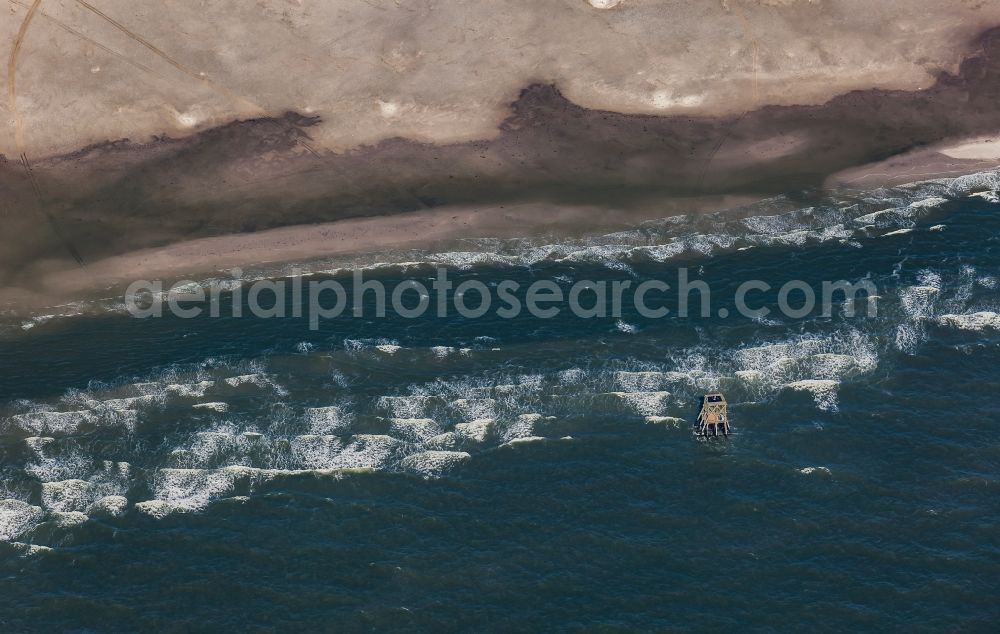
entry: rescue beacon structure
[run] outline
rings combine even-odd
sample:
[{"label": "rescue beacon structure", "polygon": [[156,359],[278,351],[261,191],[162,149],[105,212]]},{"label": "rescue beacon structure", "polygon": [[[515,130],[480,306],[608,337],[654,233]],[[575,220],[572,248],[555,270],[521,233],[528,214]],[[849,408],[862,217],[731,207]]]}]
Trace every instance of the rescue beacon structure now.
[{"label": "rescue beacon structure", "polygon": [[722,393],[710,393],[704,395],[697,420],[698,424],[697,435],[702,436],[718,436],[720,433],[727,438],[730,432],[727,403]]}]

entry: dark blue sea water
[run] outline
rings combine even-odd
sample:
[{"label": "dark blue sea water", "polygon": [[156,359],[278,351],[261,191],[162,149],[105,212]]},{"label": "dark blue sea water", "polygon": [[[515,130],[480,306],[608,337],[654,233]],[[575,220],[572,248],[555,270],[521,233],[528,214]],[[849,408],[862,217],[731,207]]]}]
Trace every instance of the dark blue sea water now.
[{"label": "dark blue sea water", "polygon": [[[341,317],[310,331],[306,318],[135,319],[117,310],[92,310],[70,317],[9,320],[0,343],[0,554],[0,631],[24,631],[809,631],[994,631],[1000,612],[1000,413],[1000,207],[994,194],[969,195],[972,188],[933,184],[908,192],[879,192],[862,199],[756,217],[653,225],[570,245],[501,244],[438,255],[457,281],[552,280],[568,288],[575,280],[670,280],[685,265],[712,287],[713,317],[644,319],[627,305],[621,318],[461,318]],[[792,278],[807,281],[870,279],[878,287],[878,316],[847,317],[841,305],[828,317],[718,318],[742,280],[761,279],[777,287]],[[700,395],[722,389],[730,402],[734,435],[706,441],[692,434]],[[433,266],[412,263],[370,268],[369,275],[386,283],[434,277]],[[758,305],[774,306],[776,292],[754,296]]]}]

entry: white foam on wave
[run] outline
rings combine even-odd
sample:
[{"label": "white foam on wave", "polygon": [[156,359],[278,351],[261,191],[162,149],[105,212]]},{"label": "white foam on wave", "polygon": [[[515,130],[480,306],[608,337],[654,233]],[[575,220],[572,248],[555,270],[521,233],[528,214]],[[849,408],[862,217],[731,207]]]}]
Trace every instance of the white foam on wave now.
[{"label": "white foam on wave", "polygon": [[343,432],[349,429],[352,423],[352,416],[340,406],[328,406],[326,407],[306,409],[304,416],[311,434],[330,434]]},{"label": "white foam on wave", "polygon": [[41,498],[43,507],[50,511],[85,511],[100,497],[94,485],[86,481],[77,479],[47,482],[42,484]]},{"label": "white foam on wave", "polygon": [[969,196],[975,198],[979,198],[987,202],[991,203],[996,204],[1000,203],[1000,192],[992,191],[986,192],[978,192]]},{"label": "white foam on wave", "polygon": [[948,188],[950,194],[954,196],[968,196],[978,192],[989,191],[995,191],[1000,189],[1000,172],[991,171],[961,176],[952,180]]},{"label": "white foam on wave", "polygon": [[[814,384],[809,381],[826,381],[837,384],[846,379],[872,371],[877,366],[879,358],[877,342],[873,337],[854,329],[844,331],[825,336],[803,336],[777,343],[739,349],[732,355],[735,366],[734,376],[753,398],[765,398],[783,388],[793,384],[804,386]],[[824,399],[822,406],[828,406],[832,403]]]},{"label": "white foam on wave", "polygon": [[23,557],[29,557],[54,550],[50,547],[34,544],[30,544],[18,542],[10,542],[10,546],[14,548],[19,555]]},{"label": "white foam on wave", "polygon": [[374,470],[387,469],[398,461],[405,448],[404,444],[399,440],[390,436],[371,434],[359,434],[352,437],[350,441],[338,455],[329,468],[344,469],[369,469]]},{"label": "white foam on wave", "polygon": [[128,508],[129,501],[125,496],[117,495],[112,495],[103,497],[96,501],[88,508],[87,513],[92,516],[101,517],[120,517],[126,515]]},{"label": "white foam on wave", "polygon": [[54,511],[47,515],[46,521],[61,528],[74,528],[87,522],[89,518],[85,513],[78,511],[70,511],[66,512]]},{"label": "white foam on wave", "polygon": [[[203,467],[161,470],[157,480],[165,485],[157,490],[157,499],[169,502],[172,507],[183,509],[191,505],[178,503],[178,497],[191,498],[196,506],[226,494],[229,481],[234,487],[237,483],[251,488],[280,476],[293,475],[310,472],[334,472],[359,471],[388,468],[397,461],[406,445],[393,437],[374,435],[357,435],[345,441],[340,436],[305,434],[286,439],[270,439],[255,431],[236,435],[215,432],[195,434],[199,440],[209,440],[207,447],[219,449],[214,456],[198,450],[184,450],[187,455],[202,453],[202,460],[188,460]],[[256,448],[268,455],[267,467],[251,466],[245,463]],[[176,486],[182,476],[189,483],[184,487]],[[224,465],[212,467],[208,466],[220,462]]]},{"label": "white foam on wave", "polygon": [[558,381],[564,384],[577,384],[583,381],[587,375],[583,369],[579,368],[571,368],[558,372]]},{"label": "white foam on wave", "polygon": [[220,469],[160,469],[156,474],[153,487],[154,499],[167,504],[171,511],[190,512],[204,509],[215,499],[231,492],[239,479],[259,480],[263,472],[261,470],[235,466],[230,466]]},{"label": "white foam on wave", "polygon": [[117,412],[155,406],[162,404],[164,400],[163,396],[158,394],[144,394],[144,395],[111,399],[104,400],[94,405],[98,409],[104,409]]},{"label": "white foam on wave", "polygon": [[[515,379],[515,383],[509,384],[509,392],[513,393],[522,392],[538,391],[542,389],[545,378],[542,374],[532,374],[528,375],[518,375]],[[499,390],[499,385],[495,387]]]},{"label": "white foam on wave", "polygon": [[894,339],[895,346],[900,351],[908,353],[912,353],[926,340],[926,334],[922,326],[912,323],[902,323],[897,326]]},{"label": "white foam on wave", "polygon": [[666,372],[652,371],[617,371],[614,376],[616,384],[620,387],[623,392],[642,392],[657,391],[669,385],[672,381],[670,376]]},{"label": "white foam on wave", "polygon": [[941,324],[962,330],[973,331],[983,331],[989,329],[1000,330],[1000,314],[990,311],[981,311],[976,313],[964,314],[946,314],[941,316],[938,320]]},{"label": "white foam on wave", "polygon": [[288,393],[286,389],[269,376],[261,373],[252,373],[225,378],[224,382],[231,387],[238,387],[251,386],[269,389],[280,395],[287,395]]},{"label": "white foam on wave", "polygon": [[933,288],[940,289],[942,285],[942,275],[940,272],[929,269],[921,269],[917,274],[917,279],[922,285]]},{"label": "white foam on wave", "polygon": [[924,270],[918,273],[919,284],[901,288],[898,295],[903,320],[896,325],[895,344],[897,349],[906,353],[913,353],[928,337],[924,321],[934,316],[937,311],[937,305],[941,296],[941,286],[942,282],[940,274],[929,270]]},{"label": "white foam on wave", "polygon": [[358,352],[371,349],[375,349],[385,353],[392,354],[400,349],[398,341],[384,338],[364,338],[358,339],[346,338],[342,341],[344,349],[349,352]]},{"label": "white foam on wave", "polygon": [[[189,433],[187,442],[167,453],[159,465],[149,468],[140,477],[150,483],[153,499],[137,501],[136,512],[160,517],[167,513],[199,511],[212,501],[232,495],[236,486],[254,487],[258,483],[279,475],[315,472],[370,470],[392,471],[402,469],[402,459],[418,448],[414,445],[437,438],[439,446],[425,445],[425,450],[459,450],[462,444],[484,442],[483,421],[476,419],[456,432],[445,432],[432,420],[392,420],[393,431],[407,441],[383,435],[360,434],[345,440],[335,435],[347,430],[354,416],[341,405],[306,409],[300,420],[289,406],[275,406],[263,432],[256,431],[260,423],[236,419],[215,422],[211,428]],[[86,516],[117,517],[128,510],[132,476],[130,465],[99,460],[84,439],[47,436],[30,436],[24,440],[30,453],[23,470],[40,482],[42,505],[53,523],[74,524]],[[231,366],[218,364],[211,366],[216,377],[198,376],[195,381],[176,381],[181,370],[163,372],[157,380],[127,385],[99,385],[86,392],[67,393],[62,402],[92,408],[73,412],[54,412],[29,402],[17,404],[17,408],[32,408],[27,414],[15,414],[18,425],[30,431],[81,431],[83,423],[105,424],[111,417],[126,412],[135,414],[173,399],[199,398],[215,385],[214,381],[233,387],[272,385],[268,374],[256,371],[224,378],[219,375]],[[471,414],[489,407],[492,399],[480,398],[449,400],[429,394],[380,399],[383,408],[398,410],[434,406],[443,411]],[[542,375],[513,376],[505,397],[513,398],[542,388]],[[462,394],[467,386],[455,384],[444,390]],[[98,391],[114,394],[116,398],[93,398]],[[262,364],[239,364],[249,370],[262,370]],[[317,433],[287,436],[304,428]],[[213,404],[193,403],[201,409],[211,408]],[[484,384],[482,394],[490,393]]]},{"label": "white foam on wave", "polygon": [[499,438],[502,443],[506,443],[519,438],[529,437],[533,435],[536,426],[544,417],[537,413],[529,413],[520,415],[513,420],[500,422],[496,423],[497,431]]},{"label": "white foam on wave", "polygon": [[178,384],[171,384],[166,386],[165,391],[176,396],[188,398],[203,398],[208,390],[215,385],[215,381],[205,380],[196,383]]},{"label": "white foam on wave", "polygon": [[892,208],[878,211],[854,218],[853,223],[860,225],[872,226],[881,229],[897,227],[901,223],[911,223],[915,215],[915,211],[908,208]]},{"label": "white foam on wave", "polygon": [[935,302],[940,294],[940,286],[934,286],[918,285],[904,288],[900,290],[899,295],[900,302],[903,309],[908,316],[912,318],[923,318],[933,316]]},{"label": "white foam on wave", "polygon": [[817,467],[807,467],[799,469],[800,473],[808,475],[810,474],[819,473],[827,475],[832,474],[829,468],[821,466]]},{"label": "white foam on wave", "polygon": [[493,265],[514,266],[520,263],[518,257],[501,255],[496,253],[465,251],[455,251],[432,254],[427,260],[435,264],[450,265],[460,269],[466,270],[478,265]]},{"label": "white foam on wave", "polygon": [[0,501],[0,541],[11,541],[25,533],[39,524],[44,516],[44,512],[41,508],[16,499],[5,499]]},{"label": "white foam on wave", "polygon": [[46,315],[37,315],[28,320],[23,321],[21,324],[21,329],[26,331],[32,329],[37,326],[45,323],[57,317],[57,315],[51,314]]},{"label": "white foam on wave", "polygon": [[38,436],[45,435],[69,435],[77,433],[82,425],[95,423],[97,417],[92,411],[71,411],[67,412],[45,411],[39,411],[26,414],[21,414],[10,417],[9,423],[23,432]]},{"label": "white foam on wave", "polygon": [[462,442],[463,439],[455,432],[446,432],[427,439],[423,444],[424,449],[437,450],[443,450],[447,451],[456,450]]},{"label": "white foam on wave", "polygon": [[841,380],[868,369],[873,369],[874,365],[866,357],[831,353],[821,353],[813,355],[808,355],[802,359],[800,371],[808,374],[817,379]]},{"label": "white foam on wave", "polygon": [[948,199],[937,196],[929,196],[929,197],[911,202],[908,206],[909,209],[922,209],[935,208],[948,202]]},{"label": "white foam on wave", "polygon": [[826,380],[809,379],[792,382],[784,386],[795,391],[806,392],[811,394],[816,404],[820,409],[830,411],[836,411],[838,407],[838,396],[839,382],[834,380]]},{"label": "white foam on wave", "polygon": [[688,422],[683,419],[669,416],[646,416],[645,421],[650,424],[664,425],[678,427],[685,425]]},{"label": "white foam on wave", "polygon": [[395,418],[426,418],[430,406],[438,399],[428,395],[412,395],[408,396],[380,396],[375,403],[376,408]]},{"label": "white foam on wave", "polygon": [[515,438],[506,443],[506,446],[513,446],[523,444],[527,444],[540,442],[546,440],[546,438],[541,436],[528,436],[522,437]]},{"label": "white foam on wave", "polygon": [[[51,512],[88,512],[91,506],[103,497],[124,494],[127,490],[132,471],[129,462],[99,461],[96,467],[86,478],[72,478],[64,480],[43,480],[41,486],[41,503],[43,508]],[[36,477],[59,473],[57,469],[52,469],[46,474],[33,473]],[[82,474],[82,469],[76,467],[75,471]]]},{"label": "white foam on wave", "polygon": [[395,418],[390,420],[390,433],[407,441],[420,443],[429,440],[429,439],[442,433],[442,429],[434,420],[426,418]]},{"label": "white foam on wave", "polygon": [[627,334],[635,334],[639,331],[639,327],[637,325],[628,323],[621,319],[617,319],[615,324],[618,331]]},{"label": "white foam on wave", "polygon": [[497,417],[497,401],[492,398],[460,398],[449,404],[459,415],[467,421],[482,419],[492,419]]},{"label": "white foam on wave", "polygon": [[795,220],[790,216],[783,213],[778,215],[756,215],[745,218],[738,222],[752,232],[757,234],[773,236],[788,233],[795,224]]},{"label": "white foam on wave", "polygon": [[220,413],[226,413],[229,409],[229,404],[224,402],[207,402],[205,403],[197,403],[192,405],[193,408],[198,409],[203,409]]},{"label": "white foam on wave", "polygon": [[133,432],[138,424],[141,413],[150,409],[161,407],[165,401],[165,392],[160,392],[135,396],[90,401],[89,404],[94,414],[99,418],[102,425],[121,426]]},{"label": "white foam on wave", "polygon": [[682,240],[678,239],[665,244],[644,246],[633,248],[630,255],[642,255],[655,262],[665,262],[684,254],[688,250],[688,245]]},{"label": "white foam on wave", "polygon": [[454,433],[462,438],[476,442],[484,442],[497,422],[491,419],[478,419],[470,422],[455,424]]},{"label": "white foam on wave", "polygon": [[175,464],[191,468],[206,468],[227,459],[233,454],[238,452],[238,444],[241,439],[237,437],[233,429],[224,427],[213,430],[195,432],[187,448],[175,450],[172,455]]},{"label": "white foam on wave", "polygon": [[622,400],[633,412],[642,416],[649,416],[658,415],[663,412],[670,400],[671,394],[665,391],[656,391],[652,392],[611,392],[611,394]]},{"label": "white foam on wave", "polygon": [[439,451],[433,450],[411,454],[402,459],[401,466],[404,470],[428,477],[437,477],[470,459],[471,455],[465,452],[453,451]]},{"label": "white foam on wave", "polygon": [[30,437],[25,439],[25,443],[33,456],[32,460],[25,465],[24,472],[42,482],[57,481],[84,477],[92,471],[94,462],[92,458],[83,454],[75,445],[59,446],[55,438],[49,437]]},{"label": "white foam on wave", "polygon": [[141,514],[146,515],[155,519],[162,519],[173,513],[173,509],[169,502],[161,500],[148,500],[135,503],[134,508]]},{"label": "white foam on wave", "polygon": [[295,437],[291,440],[290,447],[297,467],[307,469],[322,469],[333,468],[337,465],[344,447],[343,443],[338,436],[309,434]]},{"label": "white foam on wave", "polygon": [[[861,203],[844,207],[825,206],[790,210],[780,214],[763,215],[759,213],[740,219],[730,219],[726,212],[700,217],[676,216],[644,223],[635,229],[554,244],[534,244],[529,240],[506,240],[487,239],[471,242],[481,245],[483,251],[459,251],[427,255],[426,262],[468,268],[475,265],[529,266],[543,261],[595,263],[633,274],[629,262],[639,259],[661,262],[690,254],[711,255],[721,250],[776,245],[802,245],[809,241],[824,242],[834,240],[850,242],[857,236],[866,236],[864,228],[870,225],[889,230],[913,227],[917,218],[946,202],[945,198],[927,193],[932,190],[939,193],[947,186],[948,180],[926,184],[916,184],[892,190],[892,198],[886,192],[866,199]],[[765,206],[788,209],[789,201],[776,199],[759,205],[761,212]]]}]

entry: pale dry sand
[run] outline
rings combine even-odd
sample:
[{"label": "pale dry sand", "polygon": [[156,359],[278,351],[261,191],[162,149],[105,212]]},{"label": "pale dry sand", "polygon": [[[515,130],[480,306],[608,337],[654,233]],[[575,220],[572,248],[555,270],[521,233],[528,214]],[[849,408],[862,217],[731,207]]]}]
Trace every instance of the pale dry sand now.
[{"label": "pale dry sand", "polygon": [[985,160],[989,161],[1000,160],[1000,135],[992,135],[994,136],[983,137],[971,140],[947,147],[941,149],[940,152],[946,156],[959,159],[974,160]]},{"label": "pale dry sand", "polygon": [[912,151],[878,162],[850,168],[836,173],[827,178],[824,186],[828,188],[852,191],[863,191],[885,186],[891,186],[925,180],[958,176],[1000,167],[1000,151],[991,157],[987,152],[980,156],[963,156],[961,151],[957,157],[952,152],[954,148],[964,147],[965,143],[958,145],[949,145],[934,149],[921,149]]},{"label": "pale dry sand", "polygon": [[499,2],[390,1],[216,0],[212,2],[136,2],[132,0],[45,0],[25,26],[33,0],[8,0],[0,20],[0,50],[7,61],[16,40],[20,46],[11,66],[17,84],[0,115],[0,153],[37,159],[108,139],[129,138],[142,143],[154,135],[183,135],[238,119],[292,111],[324,117],[311,136],[317,149],[344,150],[398,136],[436,144],[490,138],[507,114],[507,105],[525,84],[551,82],[582,107],[628,113],[712,115],[736,114],[764,104],[819,104],[846,91],[873,88],[911,90],[932,86],[940,70],[955,72],[977,33],[1000,22],[1000,3],[988,0],[510,0]]}]

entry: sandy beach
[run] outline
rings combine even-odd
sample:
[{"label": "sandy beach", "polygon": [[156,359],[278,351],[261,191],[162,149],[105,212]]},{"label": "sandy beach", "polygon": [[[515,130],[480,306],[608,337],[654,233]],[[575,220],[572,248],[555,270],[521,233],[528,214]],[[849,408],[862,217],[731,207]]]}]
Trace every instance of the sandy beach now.
[{"label": "sandy beach", "polygon": [[[811,72],[810,97],[764,96],[726,108],[656,92],[653,107],[642,108],[586,94],[574,81],[534,81],[522,86],[514,98],[493,94],[487,123],[430,117],[424,128],[380,127],[377,139],[331,142],[331,131],[343,129],[342,112],[310,105],[291,110],[233,111],[226,117],[208,116],[182,130],[164,130],[129,138],[101,129],[101,139],[72,150],[47,144],[29,124],[14,127],[24,140],[22,151],[0,156],[0,305],[17,310],[68,301],[138,278],[173,277],[270,262],[286,262],[484,237],[571,236],[626,227],[650,218],[720,210],[779,195],[808,204],[838,190],[857,191],[984,170],[999,164],[1000,30],[981,25],[948,48],[934,74],[898,85],[868,79],[815,94],[817,70],[788,69],[787,79]],[[392,122],[416,110],[384,98],[378,110]],[[623,4],[612,8],[616,20],[634,10]],[[66,136],[83,144],[94,136]],[[26,122],[43,112],[23,112]],[[58,26],[51,14],[43,23]]]}]

